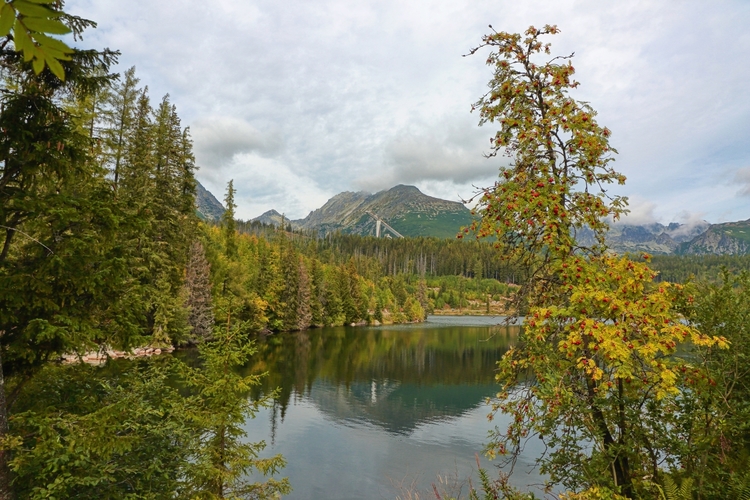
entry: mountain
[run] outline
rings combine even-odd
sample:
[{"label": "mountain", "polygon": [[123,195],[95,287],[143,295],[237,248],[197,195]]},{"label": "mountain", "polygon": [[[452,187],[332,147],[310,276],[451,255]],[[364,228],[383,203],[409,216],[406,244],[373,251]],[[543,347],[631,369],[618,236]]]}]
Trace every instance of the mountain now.
[{"label": "mountain", "polygon": [[653,254],[734,255],[750,254],[750,220],[711,225],[704,221],[692,224],[671,223],[667,226],[657,223],[642,225],[613,224],[607,236],[607,241],[611,248],[618,253],[629,253],[645,252]]},{"label": "mountain", "polygon": [[[612,250],[620,254],[644,252],[655,254],[670,254],[675,252],[681,244],[689,241],[705,232],[710,226],[709,222],[701,221],[697,223],[689,224],[670,223],[666,226],[659,223],[636,225],[619,222],[611,225],[606,237],[607,244]],[[577,233],[577,240],[584,245],[590,245],[594,243],[593,233],[586,229]]]},{"label": "mountain", "polygon": [[744,221],[732,222],[712,225],[702,234],[691,240],[680,245],[676,252],[682,254],[736,254],[743,255],[750,254],[750,219]]},{"label": "mountain", "polygon": [[454,238],[461,227],[471,224],[472,220],[471,212],[461,203],[434,198],[424,194],[414,186],[400,185],[374,194],[363,192],[343,192],[333,197],[320,208],[311,212],[306,218],[292,222],[294,226],[326,233],[336,231],[353,234],[375,235],[376,222],[367,212],[373,213],[404,236],[431,236],[441,238]]},{"label": "mountain", "polygon": [[196,180],[196,206],[198,214],[202,219],[210,221],[218,221],[221,217],[225,210],[223,206],[215,197],[212,193],[205,189],[205,188],[201,183]]},{"label": "mountain", "polygon": [[[305,218],[291,221],[284,219],[285,224],[289,223],[296,229],[313,230],[323,234],[335,231],[351,234],[375,235],[376,222],[367,212],[377,216],[403,236],[431,236],[441,238],[454,238],[461,227],[470,225],[473,219],[470,210],[460,203],[432,197],[424,194],[415,186],[400,185],[374,194],[363,192],[342,192],[329,199],[322,207],[313,211]],[[704,221],[688,224],[672,223],[665,225],[658,223],[638,225],[619,222],[612,224],[606,238],[610,248],[617,253],[684,254],[750,254],[750,219],[743,221],[712,225]],[[199,184],[196,202],[203,217],[212,220],[217,220],[225,210],[215,198]],[[283,216],[277,210],[271,210],[251,220],[279,226]],[[580,244],[593,245],[593,232],[584,228],[576,236]],[[383,226],[380,233],[387,234],[387,230]]]},{"label": "mountain", "polygon": [[[632,225],[620,223],[612,224],[606,237],[609,248],[618,253],[631,253],[646,252],[651,254],[734,255],[750,254],[750,219],[744,221],[732,222],[712,225],[704,221],[691,224],[671,223],[667,226],[657,223],[642,225]],[[586,245],[593,243],[593,234],[589,231],[585,230],[578,233],[578,241]]]},{"label": "mountain", "polygon": [[709,228],[710,224],[704,221],[692,224],[681,224],[673,222],[666,226],[659,223],[654,223],[643,225],[631,225],[620,223],[613,224],[607,236],[607,241],[613,250],[619,253],[631,252],[629,253],[644,252],[656,254],[669,254],[674,253],[681,243],[687,242],[703,233]]},{"label": "mountain", "polygon": [[260,222],[269,225],[277,226],[278,227],[282,225],[282,219],[285,226],[291,221],[275,210],[270,210],[255,218],[251,219],[251,222]]}]

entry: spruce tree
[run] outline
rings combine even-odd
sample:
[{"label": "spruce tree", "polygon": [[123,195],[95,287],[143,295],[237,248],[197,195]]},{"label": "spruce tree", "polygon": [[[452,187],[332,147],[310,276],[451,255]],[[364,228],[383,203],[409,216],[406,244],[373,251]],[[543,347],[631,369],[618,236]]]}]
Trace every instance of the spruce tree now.
[{"label": "spruce tree", "polygon": [[299,280],[300,276],[299,267],[299,260],[296,253],[290,246],[283,250],[282,264],[281,267],[282,288],[280,296],[280,313],[283,330],[294,330],[298,329],[299,321],[298,313],[299,305],[298,301],[299,297]]},{"label": "spruce tree", "polygon": [[133,131],[139,95],[138,85],[139,79],[135,77],[135,67],[132,67],[125,72],[123,81],[118,85],[112,86],[106,96],[107,107],[103,114],[106,127],[104,133],[105,162],[112,173],[114,189],[117,190],[119,183],[121,169],[127,150],[128,137]]},{"label": "spruce tree", "polygon": [[226,195],[224,201],[226,211],[222,214],[221,221],[222,232],[224,237],[225,253],[228,258],[235,257],[237,253],[236,230],[235,211],[236,205],[234,200],[235,196],[235,191],[233,185],[233,180],[230,180],[227,186]]},{"label": "spruce tree", "polygon": [[260,499],[275,498],[291,490],[287,479],[280,480],[270,477],[264,482],[254,482],[248,479],[249,472],[257,471],[266,476],[273,476],[286,464],[280,455],[263,459],[258,457],[259,453],[265,446],[265,442],[247,443],[243,439],[246,435],[242,425],[248,417],[252,417],[260,407],[270,405],[270,395],[251,403],[248,394],[253,387],[259,384],[259,376],[242,376],[236,372],[256,350],[249,340],[245,326],[239,322],[228,321],[225,325],[218,326],[214,333],[215,340],[200,347],[203,366],[201,370],[186,370],[185,377],[188,383],[198,394],[192,399],[192,416],[197,438],[190,450],[191,459],[187,471],[183,495],[188,498],[256,498]]},{"label": "spruce tree", "polygon": [[[81,103],[113,79],[107,70],[117,57],[110,51],[75,51],[62,69],[58,64],[54,73],[39,67],[34,71],[7,44],[13,40],[5,39],[0,57],[0,102],[0,223],[4,234],[0,242],[0,407],[0,440],[7,437],[8,412],[20,388],[50,359],[65,352],[92,346],[105,340],[98,324],[107,317],[107,306],[117,300],[117,290],[123,278],[123,269],[110,248],[118,220],[111,209],[111,192],[105,182],[104,173],[93,160],[90,136],[83,132],[80,120],[71,113],[77,106],[63,101],[72,96]],[[7,451],[0,451],[0,498],[12,497]],[[78,34],[92,22],[73,16],[62,17]]]},{"label": "spruce tree", "polygon": [[303,330],[311,326],[313,315],[313,309],[311,303],[313,299],[311,296],[311,280],[303,259],[300,255],[298,265],[297,306],[296,316],[297,320],[296,330]]},{"label": "spruce tree", "polygon": [[188,322],[192,329],[188,342],[192,344],[196,344],[211,338],[214,322],[212,304],[210,274],[210,265],[205,257],[203,246],[199,241],[195,241],[191,246],[187,264],[185,282],[184,286],[187,292],[186,305],[189,310]]}]

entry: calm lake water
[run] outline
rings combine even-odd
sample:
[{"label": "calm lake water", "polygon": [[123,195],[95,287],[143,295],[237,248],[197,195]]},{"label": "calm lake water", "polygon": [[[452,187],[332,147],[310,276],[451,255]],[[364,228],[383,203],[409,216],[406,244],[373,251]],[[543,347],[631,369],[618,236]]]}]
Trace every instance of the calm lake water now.
[{"label": "calm lake water", "polygon": [[[498,391],[493,379],[495,364],[518,334],[518,327],[499,327],[500,317],[431,317],[423,324],[376,327],[338,327],[272,336],[260,342],[250,370],[269,372],[258,395],[279,388],[272,408],[262,410],[245,425],[250,440],[268,443],[264,455],[283,453],[288,463],[282,474],[290,478],[294,490],[288,499],[392,499],[408,491],[426,493],[441,475],[452,483],[464,484],[462,497],[466,497],[469,477],[476,484],[475,453],[479,453],[484,467],[495,468],[481,454],[490,426],[485,399]],[[531,448],[516,467],[511,480],[517,487],[544,483],[532,466],[534,457],[542,451]],[[503,425],[502,419],[496,419],[495,424]]]}]

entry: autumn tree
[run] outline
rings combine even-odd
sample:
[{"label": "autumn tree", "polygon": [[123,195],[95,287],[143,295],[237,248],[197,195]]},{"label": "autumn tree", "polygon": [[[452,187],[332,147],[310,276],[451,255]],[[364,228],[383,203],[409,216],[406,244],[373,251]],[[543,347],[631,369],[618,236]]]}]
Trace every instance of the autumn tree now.
[{"label": "autumn tree", "polygon": [[206,259],[203,246],[198,240],[191,245],[187,264],[184,287],[187,293],[186,302],[189,312],[188,323],[192,329],[189,342],[194,344],[211,338],[214,322],[214,318],[212,306],[210,272],[210,265]]},{"label": "autumn tree", "polygon": [[[502,255],[526,268],[528,277],[518,293],[514,309],[525,314],[524,328],[517,344],[501,358],[497,378],[501,386],[492,410],[510,414],[508,427],[496,428],[487,452],[515,459],[530,438],[539,438],[548,447],[540,468],[553,482],[594,497],[603,490],[630,498],[653,497],[662,468],[668,467],[676,447],[668,435],[682,376],[691,363],[675,355],[679,346],[726,346],[724,338],[704,335],[682,321],[675,307],[683,293],[680,288],[656,283],[648,264],[608,255],[604,239],[609,222],[626,212],[626,199],[608,192],[609,185],[626,181],[612,166],[614,150],[609,143],[610,131],[597,123],[594,109],[569,95],[577,87],[571,55],[552,57],[550,47],[542,38],[560,32],[554,25],[540,29],[530,27],[523,35],[492,31],[472,53],[489,48],[487,63],[494,70],[488,92],[475,103],[482,124],[496,124],[500,129],[492,136],[489,156],[508,155],[511,164],[501,167],[498,182],[481,192],[478,208],[481,219],[472,227],[478,238],[490,238]],[[583,247],[576,238],[581,230],[593,231],[596,244]]]}]

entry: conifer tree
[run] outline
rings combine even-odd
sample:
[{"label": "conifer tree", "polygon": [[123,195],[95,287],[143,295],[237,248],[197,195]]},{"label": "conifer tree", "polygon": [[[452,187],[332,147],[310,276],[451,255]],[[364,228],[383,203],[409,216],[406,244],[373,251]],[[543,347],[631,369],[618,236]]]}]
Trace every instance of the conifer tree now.
[{"label": "conifer tree", "polygon": [[105,163],[112,172],[114,189],[117,190],[119,184],[121,169],[127,150],[127,143],[129,135],[135,131],[133,130],[139,94],[138,87],[139,79],[135,77],[135,67],[131,67],[125,72],[123,81],[117,85],[113,85],[107,94],[106,99],[108,105],[103,115],[106,126],[104,132]]},{"label": "conifer tree", "polygon": [[269,499],[290,491],[288,480],[270,477],[264,482],[253,482],[247,479],[248,472],[257,471],[266,476],[273,476],[285,463],[282,457],[259,458],[259,453],[265,446],[265,442],[251,443],[242,442],[245,435],[242,424],[261,407],[270,405],[270,395],[251,403],[248,394],[252,387],[259,384],[259,376],[241,376],[235,371],[256,351],[241,323],[229,321],[214,331],[215,340],[199,347],[204,364],[201,370],[190,370],[186,372],[186,381],[199,393],[193,400],[193,419],[198,432],[196,446],[190,450],[192,456],[187,473],[184,495],[189,498],[248,498]]},{"label": "conifer tree", "polygon": [[282,250],[284,252],[281,263],[281,279],[282,287],[280,297],[280,306],[279,310],[282,323],[282,330],[296,330],[299,322],[298,314],[299,302],[298,304],[299,293],[299,266],[298,257],[290,245]]},{"label": "conifer tree", "polygon": [[152,206],[156,222],[154,235],[169,265],[162,270],[168,274],[169,283],[176,288],[180,282],[184,265],[196,220],[195,211],[195,181],[193,175],[194,163],[189,135],[182,128],[174,105],[169,102],[169,96],[165,95],[155,113],[154,122],[154,185],[159,198]]},{"label": "conifer tree", "polygon": [[323,271],[317,259],[313,258],[311,261],[308,276],[310,284],[310,324],[316,326],[322,326],[324,323],[323,315],[324,313],[323,308],[324,294]]},{"label": "conifer tree", "polygon": [[123,158],[118,170],[117,206],[123,216],[118,235],[118,242],[121,248],[130,273],[130,281],[124,291],[124,301],[129,304],[129,308],[136,317],[139,327],[141,338],[145,339],[151,333],[156,292],[156,279],[163,261],[157,242],[154,236],[156,223],[152,205],[157,199],[154,181],[154,139],[153,124],[151,119],[152,111],[147,87],[139,91],[131,129],[125,138]]},{"label": "conifer tree", "polygon": [[230,180],[227,186],[227,191],[224,199],[225,211],[222,215],[221,220],[222,232],[224,237],[225,253],[228,258],[236,257],[237,249],[235,211],[236,205],[234,200],[235,196],[235,191],[233,185],[233,180]]},{"label": "conifer tree", "polygon": [[188,342],[192,344],[197,344],[211,338],[214,324],[214,318],[212,306],[210,274],[210,265],[205,257],[203,246],[199,241],[195,241],[191,246],[187,264],[185,282],[184,286],[187,292],[186,305],[189,311],[188,322],[192,329]]},{"label": "conifer tree", "polygon": [[[81,102],[113,79],[107,70],[117,57],[112,51],[72,51],[63,69],[58,63],[54,74],[38,66],[34,72],[7,44],[10,40],[3,41],[1,73],[0,138],[0,224],[4,233],[0,248],[0,423],[0,439],[6,439],[9,406],[13,404],[16,392],[6,395],[6,382],[11,381],[15,392],[49,359],[64,352],[91,346],[103,340],[98,325],[106,316],[107,306],[116,300],[117,289],[123,278],[122,269],[110,251],[117,220],[111,210],[111,190],[107,190],[103,171],[93,162],[91,141],[71,112],[76,106],[66,106],[62,99],[74,95]],[[0,498],[12,497],[6,450],[0,451]],[[92,22],[69,15],[63,19],[72,26],[77,35]],[[9,5],[5,5],[1,17],[7,17]],[[19,36],[28,34],[20,29]]]},{"label": "conifer tree", "polygon": [[309,328],[311,325],[313,314],[311,303],[311,281],[306,267],[304,261],[300,255],[298,265],[297,305],[296,315],[297,319],[296,330],[303,330]]},{"label": "conifer tree", "polygon": [[323,285],[321,288],[321,301],[323,308],[323,324],[326,326],[341,324],[346,321],[346,317],[343,312],[343,299],[341,294],[343,289],[341,285],[343,272],[342,274],[339,267],[328,268],[325,274]]}]

